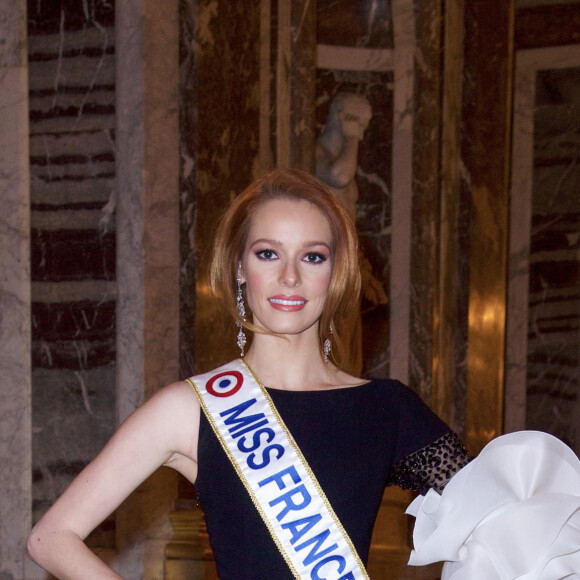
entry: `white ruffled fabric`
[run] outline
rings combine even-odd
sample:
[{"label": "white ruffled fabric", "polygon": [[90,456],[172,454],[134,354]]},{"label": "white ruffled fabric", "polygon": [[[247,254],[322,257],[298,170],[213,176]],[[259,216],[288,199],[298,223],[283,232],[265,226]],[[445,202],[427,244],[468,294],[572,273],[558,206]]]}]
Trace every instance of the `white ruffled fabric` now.
[{"label": "white ruffled fabric", "polygon": [[454,476],[440,495],[433,490],[416,498],[406,511],[416,518],[413,537],[415,545],[408,564],[418,566],[444,561],[442,580],[541,580],[580,579],[580,461],[573,451],[557,438],[538,431],[523,431],[498,437],[488,444],[475,459]]}]

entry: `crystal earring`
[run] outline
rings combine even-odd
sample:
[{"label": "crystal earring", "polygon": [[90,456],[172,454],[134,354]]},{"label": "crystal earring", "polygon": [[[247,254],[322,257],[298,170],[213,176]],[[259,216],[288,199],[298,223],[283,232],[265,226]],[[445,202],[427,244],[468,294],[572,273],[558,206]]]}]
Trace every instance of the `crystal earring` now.
[{"label": "crystal earring", "polygon": [[[246,320],[245,306],[244,304],[241,285],[242,285],[240,272],[241,270],[241,263],[238,270],[238,274],[236,278],[237,285],[236,300],[236,306],[241,319],[245,322]],[[236,326],[238,327],[237,342],[238,347],[240,350],[240,355],[243,359],[244,355],[244,349],[247,341],[246,336],[244,332],[242,324],[236,321]]]},{"label": "crystal earring", "polygon": [[332,346],[331,342],[331,338],[333,333],[333,329],[332,325],[333,324],[329,325],[329,337],[327,337],[323,344],[323,359],[326,364],[328,364]]}]

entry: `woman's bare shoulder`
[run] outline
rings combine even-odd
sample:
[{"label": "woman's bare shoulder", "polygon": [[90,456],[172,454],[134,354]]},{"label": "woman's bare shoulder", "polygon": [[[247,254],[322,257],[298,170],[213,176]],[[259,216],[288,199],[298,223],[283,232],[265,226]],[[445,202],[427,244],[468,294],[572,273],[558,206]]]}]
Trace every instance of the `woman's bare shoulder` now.
[{"label": "woman's bare shoulder", "polygon": [[145,409],[149,407],[147,414],[155,415],[156,419],[155,423],[161,426],[164,430],[182,432],[185,430],[193,429],[197,432],[199,423],[200,407],[198,398],[190,384],[186,381],[176,381],[162,388],[143,405]]},{"label": "woman's bare shoulder", "polygon": [[194,390],[191,385],[187,380],[178,380],[163,387],[155,396],[163,396],[179,402],[179,401],[184,402],[188,401],[193,402],[197,402],[198,400]]},{"label": "woman's bare shoulder", "polygon": [[192,408],[199,409],[199,401],[191,385],[185,380],[178,380],[163,387],[158,391],[146,402],[144,406],[148,405],[156,408],[156,411],[164,411],[179,412],[184,406],[186,412],[191,411]]}]

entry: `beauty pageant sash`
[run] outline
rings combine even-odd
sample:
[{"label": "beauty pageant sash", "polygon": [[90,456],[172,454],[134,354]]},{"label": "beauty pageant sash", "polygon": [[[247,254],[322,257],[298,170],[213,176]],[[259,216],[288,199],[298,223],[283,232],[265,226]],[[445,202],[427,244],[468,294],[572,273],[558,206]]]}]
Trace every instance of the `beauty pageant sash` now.
[{"label": "beauty pageant sash", "polygon": [[246,363],[238,359],[208,373],[187,379],[196,392],[208,420],[295,578],[317,580],[360,580],[369,578],[351,541],[331,507],[323,491],[267,393]]}]

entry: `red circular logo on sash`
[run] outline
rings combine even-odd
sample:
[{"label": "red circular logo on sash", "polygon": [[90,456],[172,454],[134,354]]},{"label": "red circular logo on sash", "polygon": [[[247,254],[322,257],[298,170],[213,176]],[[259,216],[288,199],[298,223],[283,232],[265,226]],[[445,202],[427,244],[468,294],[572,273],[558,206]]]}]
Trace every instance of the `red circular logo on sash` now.
[{"label": "red circular logo on sash", "polygon": [[206,389],[209,394],[218,397],[228,397],[233,395],[239,391],[243,383],[243,375],[238,371],[233,370],[220,373],[212,377],[206,384]]}]

